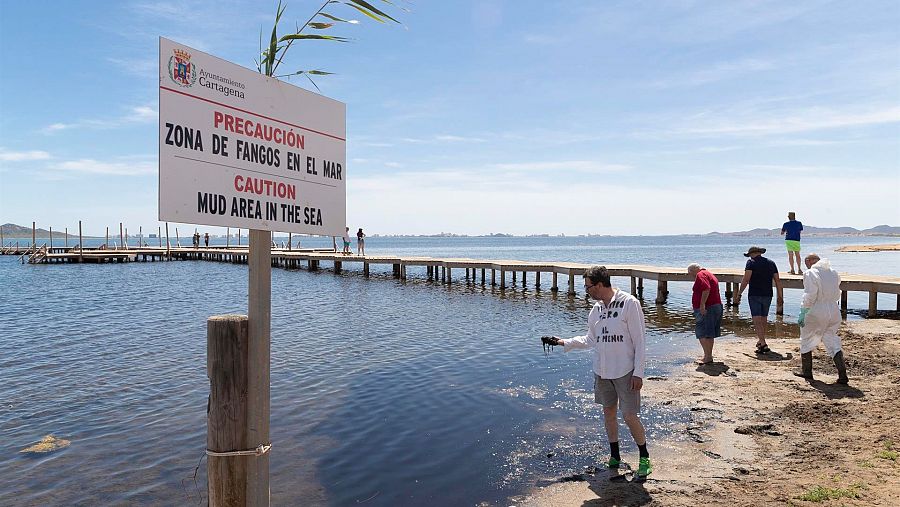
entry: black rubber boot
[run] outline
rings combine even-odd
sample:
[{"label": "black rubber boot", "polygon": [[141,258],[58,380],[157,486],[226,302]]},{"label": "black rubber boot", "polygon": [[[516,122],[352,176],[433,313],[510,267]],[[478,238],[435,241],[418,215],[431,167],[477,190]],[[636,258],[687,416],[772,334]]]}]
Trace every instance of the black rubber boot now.
[{"label": "black rubber boot", "polygon": [[813,379],[812,368],[812,352],[801,353],[801,371],[797,372],[793,372],[794,375],[800,377],[805,378],[811,380]]},{"label": "black rubber boot", "polygon": [[833,358],[834,364],[838,371],[838,378],[837,382],[841,384],[848,384],[849,380],[847,374],[846,367],[843,356],[842,351],[838,351]]}]

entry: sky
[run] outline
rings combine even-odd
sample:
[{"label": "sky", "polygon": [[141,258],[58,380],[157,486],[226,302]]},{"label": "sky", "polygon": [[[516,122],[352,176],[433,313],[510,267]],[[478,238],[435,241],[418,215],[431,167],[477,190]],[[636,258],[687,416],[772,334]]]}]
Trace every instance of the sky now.
[{"label": "sky", "polygon": [[[316,79],[322,94],[347,104],[347,225],[374,234],[686,234],[779,227],[791,210],[806,224],[820,227],[900,225],[900,1],[587,1],[489,0],[441,2],[424,0],[382,6],[402,24],[379,24],[339,4],[330,13],[358,21],[327,32],[352,38],[348,44],[305,40],[293,46],[281,68],[286,71],[318,69],[336,73]],[[158,38],[162,36],[254,70],[261,32],[270,32],[277,2],[228,0],[0,2],[0,222],[72,231],[82,219],[85,234],[102,235],[105,228],[153,231],[158,227]],[[287,0],[282,31],[305,21],[321,4],[313,1]],[[316,91],[303,77],[289,82]],[[223,233],[220,228],[200,226],[200,232]]]}]

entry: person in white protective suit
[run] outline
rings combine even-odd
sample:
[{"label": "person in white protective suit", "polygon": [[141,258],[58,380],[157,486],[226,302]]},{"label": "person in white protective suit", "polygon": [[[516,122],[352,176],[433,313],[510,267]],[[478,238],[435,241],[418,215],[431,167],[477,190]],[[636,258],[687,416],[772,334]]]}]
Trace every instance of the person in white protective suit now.
[{"label": "person in white protective suit", "polygon": [[812,379],[812,352],[820,343],[824,343],[827,353],[832,357],[839,374],[838,383],[847,384],[848,379],[839,337],[837,331],[841,323],[841,315],[838,302],[841,296],[840,284],[841,280],[839,274],[831,268],[830,262],[814,253],[807,255],[804,262],[808,269],[804,275],[804,292],[798,322],[801,328],[800,335],[801,371],[794,374],[807,379]]}]

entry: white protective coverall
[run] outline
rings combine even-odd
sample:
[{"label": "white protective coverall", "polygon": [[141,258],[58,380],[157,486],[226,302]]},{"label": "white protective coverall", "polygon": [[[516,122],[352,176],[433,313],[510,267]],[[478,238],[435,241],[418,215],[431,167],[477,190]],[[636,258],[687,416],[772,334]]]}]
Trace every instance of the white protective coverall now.
[{"label": "white protective coverall", "polygon": [[832,269],[828,259],[822,258],[804,273],[804,291],[801,307],[810,309],[805,317],[804,325],[800,331],[800,353],[807,353],[813,351],[820,342],[824,343],[828,355],[832,357],[841,350],[841,342],[837,332],[841,322],[841,315],[838,302],[841,296],[839,274]]}]

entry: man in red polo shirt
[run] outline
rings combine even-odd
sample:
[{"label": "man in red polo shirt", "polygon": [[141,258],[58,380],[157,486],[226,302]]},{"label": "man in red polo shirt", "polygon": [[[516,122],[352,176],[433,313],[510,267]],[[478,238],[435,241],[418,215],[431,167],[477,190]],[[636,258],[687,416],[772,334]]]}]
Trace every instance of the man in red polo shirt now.
[{"label": "man in red polo shirt", "polygon": [[714,361],[712,353],[715,338],[721,336],[721,324],[723,313],[723,308],[719,290],[719,282],[715,275],[696,263],[688,265],[688,272],[694,279],[692,305],[695,318],[695,334],[700,343],[703,350],[703,357],[696,362],[701,366],[710,364]]}]

